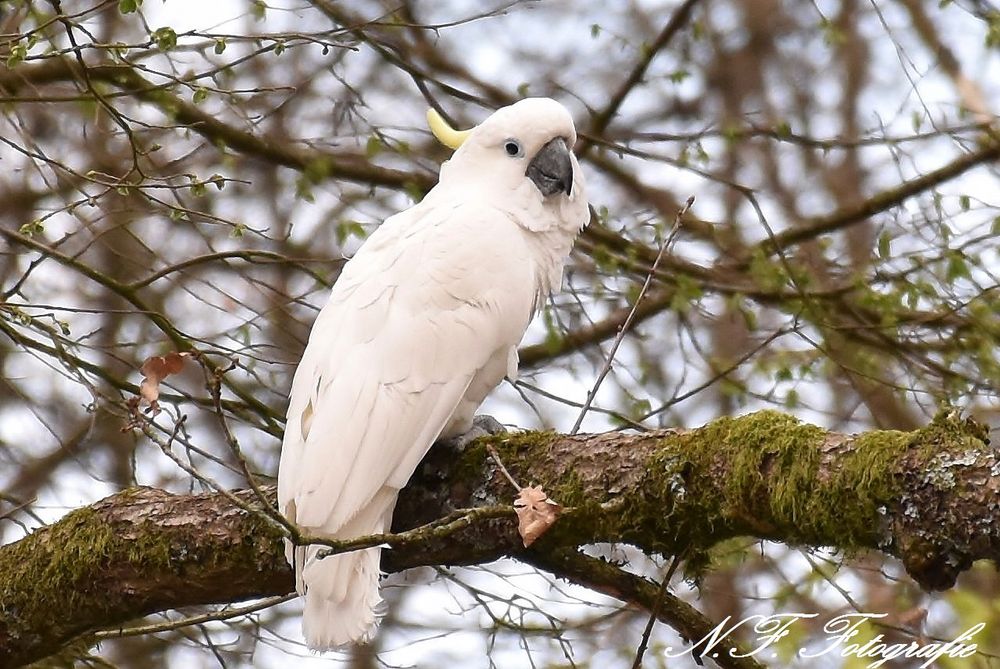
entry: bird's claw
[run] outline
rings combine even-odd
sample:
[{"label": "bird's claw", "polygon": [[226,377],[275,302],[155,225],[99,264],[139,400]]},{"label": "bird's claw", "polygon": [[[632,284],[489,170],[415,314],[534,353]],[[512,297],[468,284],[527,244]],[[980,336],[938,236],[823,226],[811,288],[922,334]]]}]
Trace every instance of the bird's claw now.
[{"label": "bird's claw", "polygon": [[450,449],[461,452],[471,443],[480,437],[496,435],[505,433],[507,430],[502,424],[490,415],[483,414],[474,416],[472,427],[464,433],[450,438],[440,440],[441,444],[446,446]]}]

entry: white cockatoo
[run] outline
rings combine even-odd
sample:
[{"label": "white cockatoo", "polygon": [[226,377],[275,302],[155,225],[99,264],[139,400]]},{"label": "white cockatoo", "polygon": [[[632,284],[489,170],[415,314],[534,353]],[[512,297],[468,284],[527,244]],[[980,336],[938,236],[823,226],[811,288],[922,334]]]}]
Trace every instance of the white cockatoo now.
[{"label": "white cockatoo", "polygon": [[[278,504],[285,517],[307,533],[341,540],[388,532],[397,496],[435,440],[464,433],[472,427],[475,409],[504,377],[517,377],[517,347],[536,309],[561,283],[562,269],[576,235],[589,219],[583,176],[571,150],[577,138],[572,118],[563,106],[548,98],[529,98],[503,108],[469,131],[453,131],[432,111],[427,116],[438,139],[457,151],[441,166],[439,182],[420,203],[385,220],[344,267],[314,325],[293,381],[278,474]],[[310,649],[326,650],[371,637],[379,617],[380,548],[371,548],[319,559],[320,546],[289,547],[286,553],[295,570],[298,592],[305,596],[303,632]]]}]

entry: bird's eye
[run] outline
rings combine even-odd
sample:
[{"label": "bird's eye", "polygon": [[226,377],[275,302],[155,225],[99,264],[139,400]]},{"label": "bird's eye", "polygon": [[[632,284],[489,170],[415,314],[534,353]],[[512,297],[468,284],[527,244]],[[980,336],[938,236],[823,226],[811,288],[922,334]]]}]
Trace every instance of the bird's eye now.
[{"label": "bird's eye", "polygon": [[515,157],[519,157],[523,155],[523,150],[519,142],[513,139],[509,139],[504,142],[504,149],[508,156]]}]

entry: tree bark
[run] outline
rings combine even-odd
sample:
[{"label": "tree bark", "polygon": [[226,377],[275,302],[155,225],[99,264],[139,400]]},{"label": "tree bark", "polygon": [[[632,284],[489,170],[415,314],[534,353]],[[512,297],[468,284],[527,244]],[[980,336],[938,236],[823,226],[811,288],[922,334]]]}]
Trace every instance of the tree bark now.
[{"label": "tree bark", "polygon": [[[793,545],[828,546],[848,551],[873,549],[899,558],[915,582],[928,589],[946,589],[976,559],[998,560],[1000,549],[1000,461],[982,426],[951,412],[939,414],[927,427],[911,432],[879,431],[855,435],[832,433],[777,412],[767,411],[736,418],[723,418],[697,429],[571,436],[528,432],[480,439],[458,453],[438,445],[431,451],[399,498],[394,525],[396,533],[424,525],[459,509],[511,503],[515,493],[486,452],[487,443],[493,443],[504,463],[521,484],[539,484],[568,511],[528,552],[521,544],[512,515],[496,514],[418,534],[384,552],[384,569],[396,571],[420,565],[474,564],[514,555],[536,564],[559,565],[559,560],[543,558],[593,542],[628,542],[649,553],[684,554],[689,572],[703,567],[714,544],[734,536],[752,536]],[[0,547],[0,669],[19,666],[57,652],[79,636],[164,609],[229,602],[291,592],[294,579],[283,557],[282,534],[252,491],[179,496],[151,488],[129,489],[81,509],[15,543]],[[263,489],[273,504],[273,487]]]}]

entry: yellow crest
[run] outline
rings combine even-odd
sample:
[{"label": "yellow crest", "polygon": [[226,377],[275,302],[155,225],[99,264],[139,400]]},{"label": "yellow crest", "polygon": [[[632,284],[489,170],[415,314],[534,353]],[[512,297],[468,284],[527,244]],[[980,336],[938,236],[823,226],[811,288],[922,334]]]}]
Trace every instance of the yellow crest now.
[{"label": "yellow crest", "polygon": [[427,110],[426,116],[429,127],[434,136],[444,145],[452,149],[458,149],[461,144],[466,140],[473,130],[471,129],[459,131],[451,127],[435,109],[431,108]]}]

